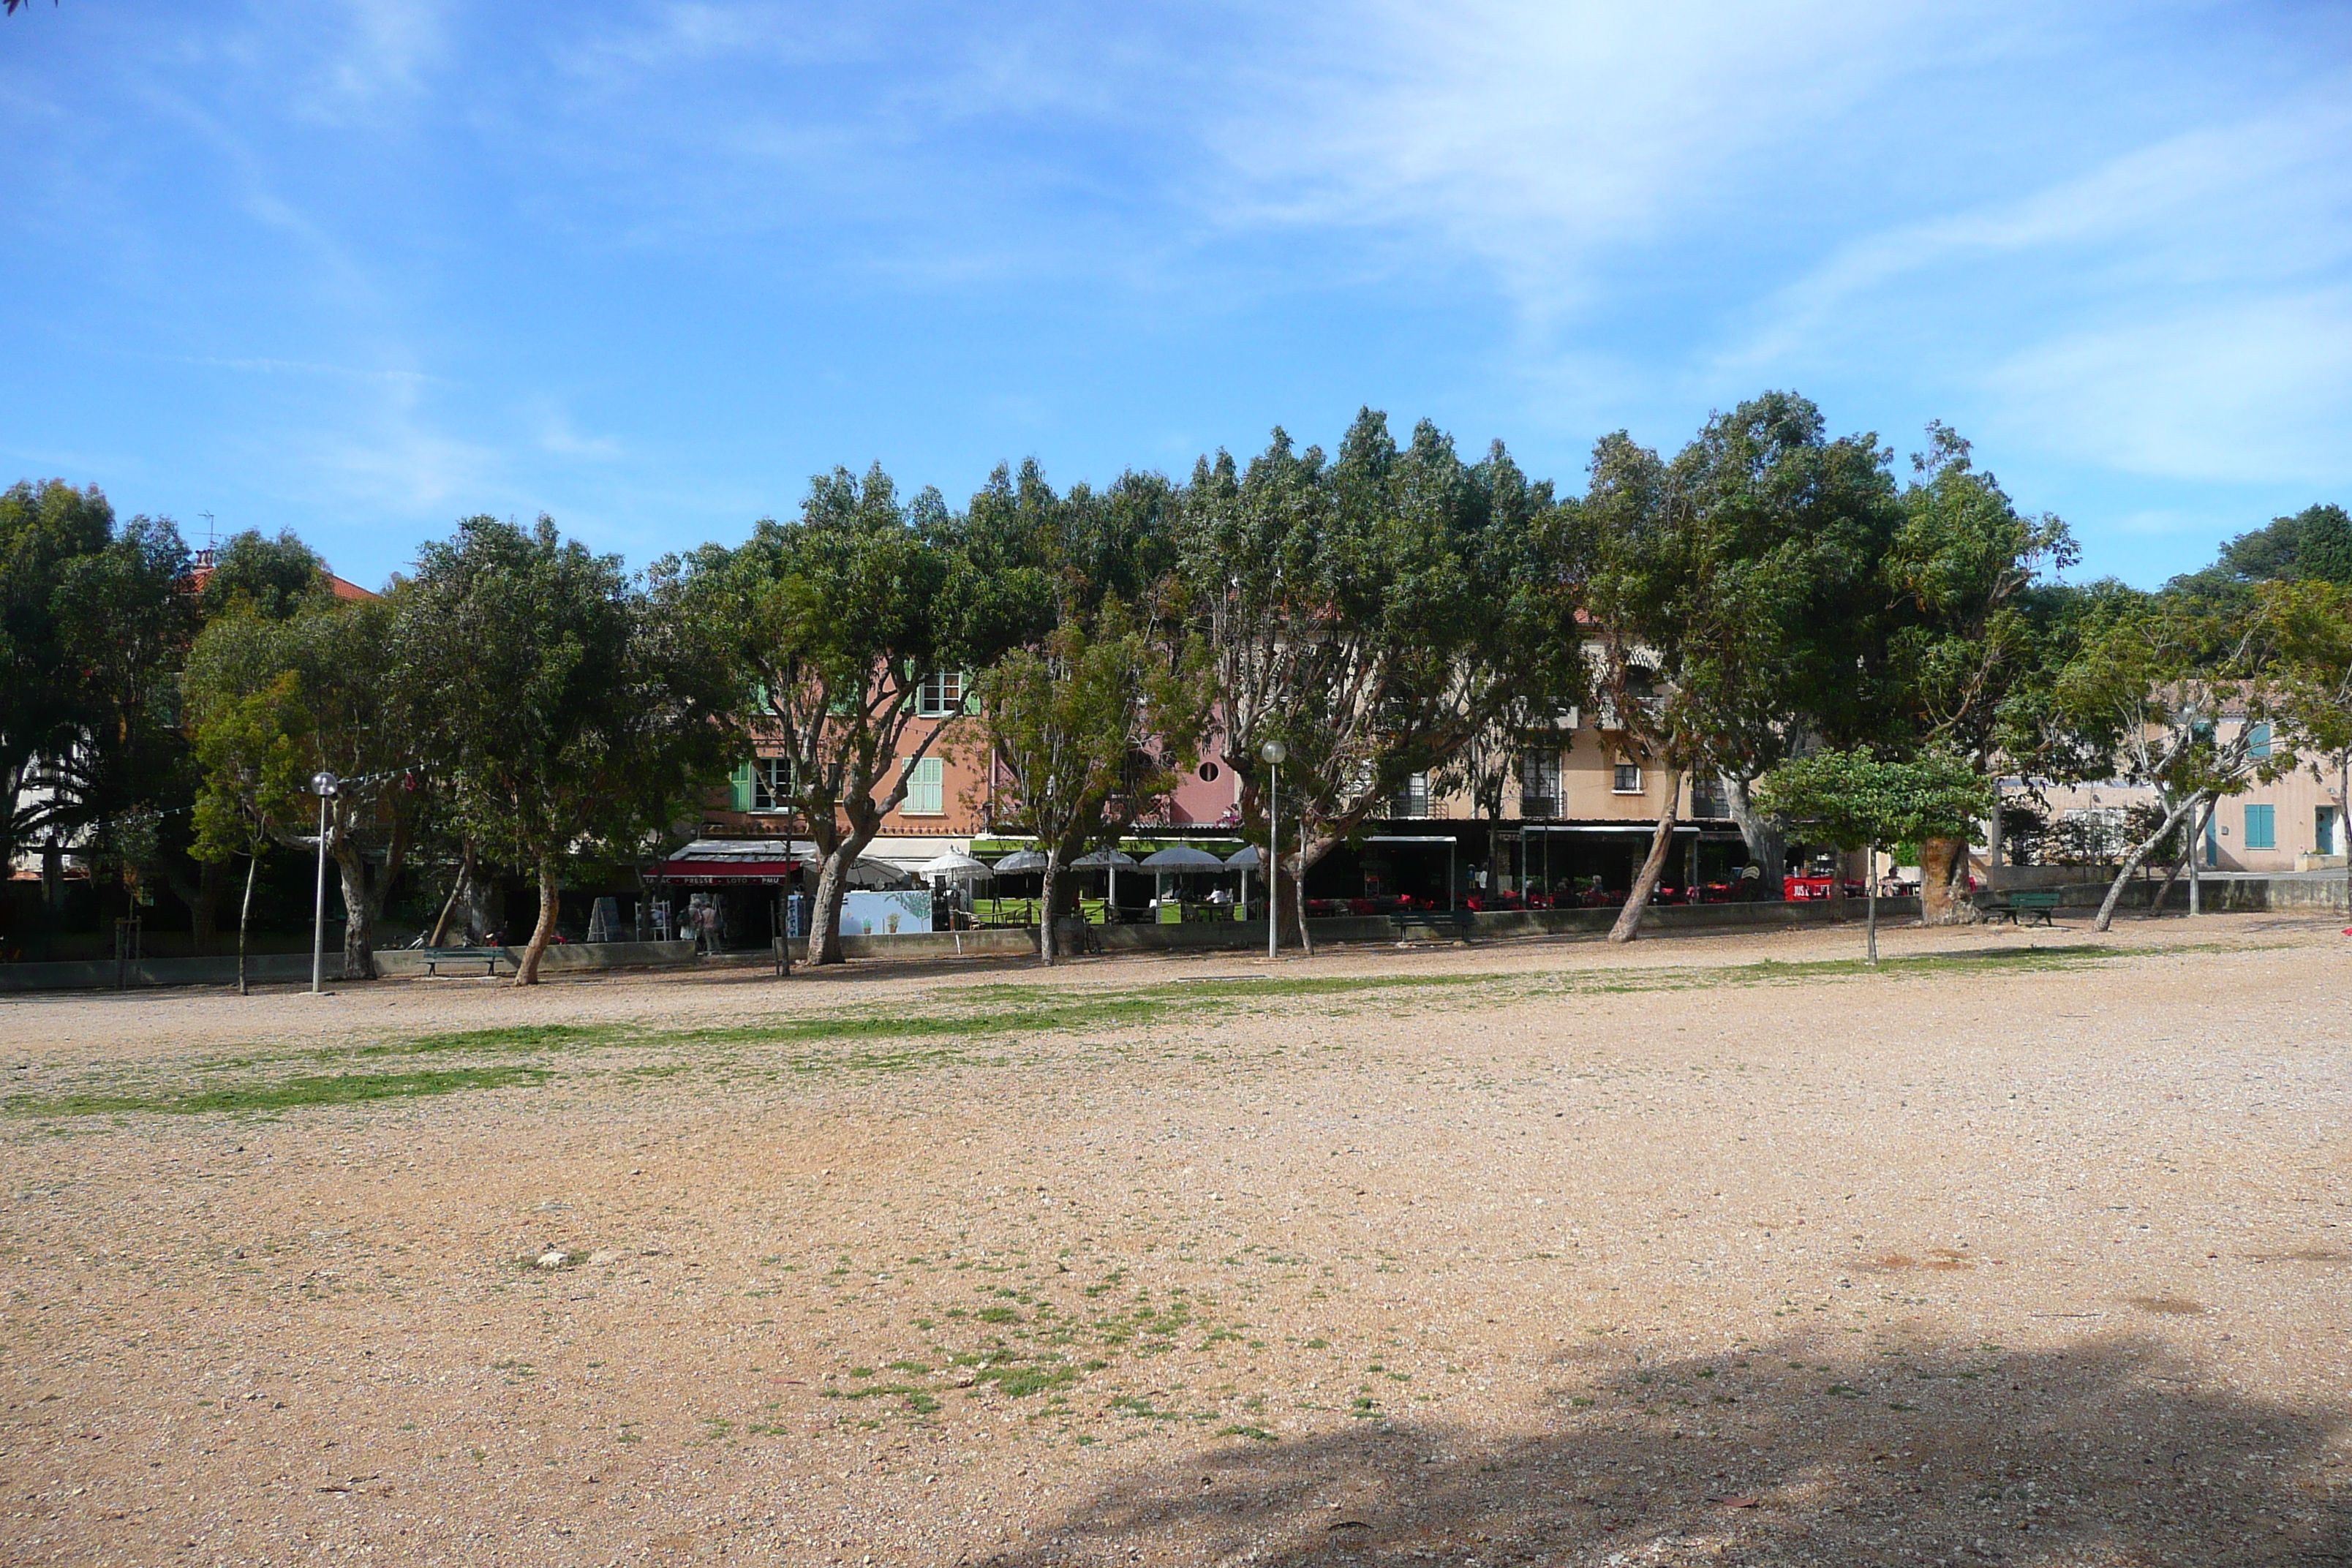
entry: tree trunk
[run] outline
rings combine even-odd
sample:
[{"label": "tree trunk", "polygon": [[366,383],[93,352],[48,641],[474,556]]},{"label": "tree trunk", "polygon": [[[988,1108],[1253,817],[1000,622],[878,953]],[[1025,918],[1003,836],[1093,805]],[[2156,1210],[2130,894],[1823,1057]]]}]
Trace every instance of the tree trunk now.
[{"label": "tree trunk", "polygon": [[1314,952],[1308,925],[1304,895],[1304,849],[1298,856],[1283,858],[1276,862],[1280,870],[1274,879],[1279,885],[1274,899],[1276,909],[1279,910],[1283,893],[1287,892],[1289,908],[1302,956],[1312,957]]},{"label": "tree trunk", "polygon": [[2003,866],[2005,844],[1999,776],[1993,779],[1993,808],[1987,826],[1987,857],[1989,887],[1998,890],[2001,885],[1998,874]]},{"label": "tree trunk", "polygon": [[381,886],[371,887],[368,864],[345,834],[338,834],[332,856],[337,867],[347,916],[343,945],[343,968],[346,980],[379,978],[373,954],[373,933],[376,901],[382,893]]},{"label": "tree trunk", "polygon": [[1868,965],[1874,970],[1879,967],[1876,911],[1877,900],[1876,846],[1874,841],[1866,851],[1865,870],[1866,907],[1866,946]]},{"label": "tree trunk", "polygon": [[248,871],[240,909],[237,939],[237,984],[240,995],[249,995],[248,969],[248,937],[250,912],[257,873],[259,855],[249,856]]},{"label": "tree trunk", "polygon": [[2126,883],[2137,871],[2147,857],[2181,818],[2201,802],[2203,791],[2195,791],[2183,800],[2149,837],[2134,848],[2112,882],[2095,920],[2095,928],[2103,933],[2110,929],[2114,912]]},{"label": "tree trunk", "polygon": [[2148,905],[2151,915],[2160,914],[2171,889],[2185,871],[2189,869],[2189,860],[2186,855],[2177,856],[2165,879]]},{"label": "tree trunk", "polygon": [[2171,889],[2187,867],[2186,858],[2176,859],[2147,907],[2152,915],[2160,913]]},{"label": "tree trunk", "polygon": [[470,886],[474,874],[476,849],[475,840],[470,836],[464,840],[460,863],[445,905],[427,939],[426,945],[433,948],[446,945],[448,930],[462,901],[470,891]]},{"label": "tree trunk", "polygon": [[1785,837],[1780,818],[1758,812],[1752,803],[1749,780],[1725,775],[1726,803],[1741,834],[1750,860],[1759,866],[1759,895],[1768,901],[1782,898],[1786,864]]},{"label": "tree trunk", "polygon": [[217,935],[217,913],[221,879],[226,868],[226,862],[204,862],[199,865],[194,898],[188,900],[191,915],[192,952],[201,955],[209,949]]},{"label": "tree trunk", "polygon": [[1038,941],[1041,964],[1049,967],[1056,964],[1060,955],[1058,924],[1065,901],[1066,874],[1060,845],[1056,843],[1047,849],[1043,879]]},{"label": "tree trunk", "polygon": [[2189,910],[2191,917],[2201,915],[2201,862],[2206,835],[2209,831],[2212,813],[2217,802],[2191,814]]},{"label": "tree trunk", "polygon": [[538,984],[541,956],[554,934],[560,905],[558,884],[558,864],[553,858],[545,858],[540,864],[538,876],[540,901],[537,921],[528,945],[519,964],[514,983],[518,987]]},{"label": "tree trunk", "polygon": [[1965,874],[1969,847],[1965,840],[1950,838],[1923,839],[1918,846],[1921,860],[1922,924],[1932,926],[1945,926],[1968,923],[1973,909],[1959,897],[1958,886]]},{"label": "tree trunk", "polygon": [[1659,818],[1652,844],[1608,940],[1620,944],[1631,942],[1636,934],[1641,920],[1663,871],[1678,819],[1678,810],[1685,770],[1678,766],[1669,770],[1666,776],[1665,806]]},{"label": "tree trunk", "polygon": [[847,889],[847,878],[856,856],[848,842],[842,842],[824,854],[812,903],[808,961],[812,967],[844,963],[840,934],[841,913]]}]

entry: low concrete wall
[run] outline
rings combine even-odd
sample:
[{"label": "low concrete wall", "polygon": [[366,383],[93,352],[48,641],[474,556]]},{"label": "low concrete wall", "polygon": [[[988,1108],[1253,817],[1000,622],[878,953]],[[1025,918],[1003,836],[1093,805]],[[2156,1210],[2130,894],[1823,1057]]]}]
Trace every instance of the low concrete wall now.
[{"label": "low concrete wall", "polygon": [[[1644,913],[1643,931],[1707,929],[1765,929],[1863,921],[1866,914],[1863,900],[1824,900],[1771,903],[1653,906]],[[1104,952],[1264,951],[1266,923],[1259,921],[1203,921],[1168,925],[1142,923],[1087,927],[1098,947]],[[1035,952],[1034,930],[996,929],[973,931],[913,933],[843,938],[844,956],[853,960],[963,955],[1018,956]],[[1615,923],[1615,909],[1578,909],[1538,911],[1496,911],[1472,915],[1467,928],[1412,926],[1405,940],[1412,942],[1490,940],[1556,934],[1602,934]],[[1394,944],[1397,927],[1385,916],[1314,918],[1309,930],[1317,944]],[[1879,917],[1891,924],[1917,919],[1921,910],[1917,898],[1879,900]],[[806,942],[794,942],[795,962],[805,962]],[[1295,931],[1285,927],[1285,948],[1295,945]],[[733,954],[733,960],[757,962],[751,954]],[[1065,928],[1074,939],[1078,930],[1074,921]]]},{"label": "low concrete wall", "polygon": [[2096,866],[2003,866],[1991,868],[1989,877],[1990,886],[2000,890],[2062,889],[2095,882],[2104,888],[2120,868],[2111,865],[2103,868]]},{"label": "low concrete wall", "polygon": [[[843,936],[844,957],[852,959],[921,956],[999,956],[1034,953],[1036,945],[1034,931],[1016,928],[995,928],[960,931],[908,932],[892,935]],[[794,942],[795,962],[805,962],[808,942],[804,940]]]},{"label": "low concrete wall", "polygon": [[[237,962],[233,957],[154,958],[126,962],[119,966],[114,960],[63,961],[0,964],[0,993],[191,985],[235,985]],[[311,956],[305,954],[257,954],[248,958],[248,976],[253,984],[308,984],[311,973]],[[331,980],[341,977],[341,952],[329,952],[325,971]]]},{"label": "low concrete wall", "polygon": [[[2342,876],[2267,878],[2208,874],[2200,878],[2200,908],[2206,912],[2268,912],[2352,913]],[[2125,888],[2120,906],[2142,910],[2150,907],[2161,880],[2135,879]],[[2064,905],[2095,907],[2105,898],[2106,883],[2063,889]],[[2185,911],[2188,907],[2188,882],[2185,875],[2174,882],[2162,908],[2168,911]]]},{"label": "low concrete wall", "polygon": [[[628,942],[573,944],[551,944],[544,950],[541,965],[542,973],[645,967],[674,967],[697,963],[696,942],[690,939],[664,942]],[[425,957],[416,950],[379,950],[375,955],[379,970],[385,975],[422,975],[427,973]],[[510,945],[499,948],[499,973],[512,974],[521,959],[523,948]],[[485,973],[483,963],[439,963],[437,973],[454,975]]]},{"label": "low concrete wall", "polygon": [[[0,993],[167,986],[231,986],[236,983],[236,960],[231,957],[145,959],[119,965],[109,960],[0,964]],[[542,973],[688,965],[697,962],[692,940],[672,942],[551,945],[542,959]],[[248,978],[256,984],[308,984],[311,973],[311,956],[303,954],[254,954],[248,961]],[[422,976],[426,971],[422,954],[411,950],[380,950],[375,955],[379,970],[386,976]],[[331,949],[326,957],[326,979],[340,983],[344,977],[341,951]],[[520,957],[520,948],[501,948],[500,974],[511,974]],[[482,964],[443,965],[442,973],[484,973]]]}]

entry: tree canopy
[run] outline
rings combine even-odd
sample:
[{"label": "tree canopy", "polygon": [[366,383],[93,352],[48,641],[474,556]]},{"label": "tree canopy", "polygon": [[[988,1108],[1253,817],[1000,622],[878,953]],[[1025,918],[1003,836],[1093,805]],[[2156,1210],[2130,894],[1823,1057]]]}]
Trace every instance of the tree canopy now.
[{"label": "tree canopy", "polygon": [[465,520],[453,539],[424,546],[398,621],[398,678],[413,690],[419,718],[415,731],[443,780],[456,819],[488,857],[534,875],[541,893],[537,921],[520,963],[517,984],[532,984],[558,917],[562,868],[580,851],[632,857],[694,805],[701,790],[723,777],[740,737],[733,671],[714,632],[672,593],[653,594],[630,580],[617,556],[594,554],[544,516],[529,531],[485,515]]}]

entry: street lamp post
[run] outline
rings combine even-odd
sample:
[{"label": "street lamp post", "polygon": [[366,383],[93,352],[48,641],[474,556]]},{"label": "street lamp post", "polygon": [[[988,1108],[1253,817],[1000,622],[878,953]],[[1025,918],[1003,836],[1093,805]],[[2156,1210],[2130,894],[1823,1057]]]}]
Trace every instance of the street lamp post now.
[{"label": "street lamp post", "polygon": [[1266,871],[1267,886],[1268,954],[1270,961],[1277,957],[1279,899],[1278,769],[1287,753],[1283,742],[1277,739],[1265,741],[1260,753],[1269,765],[1268,785],[1269,836]]},{"label": "street lamp post", "polygon": [[323,770],[313,776],[310,784],[320,799],[318,855],[314,911],[314,939],[312,994],[321,994],[323,986],[323,931],[327,888],[328,834],[330,803],[339,793],[340,782],[334,774]]}]

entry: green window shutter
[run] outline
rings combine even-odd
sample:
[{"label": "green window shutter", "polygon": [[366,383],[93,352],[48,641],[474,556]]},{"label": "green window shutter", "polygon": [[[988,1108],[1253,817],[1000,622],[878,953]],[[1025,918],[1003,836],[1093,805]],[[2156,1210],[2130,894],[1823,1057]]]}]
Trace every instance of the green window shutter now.
[{"label": "green window shutter", "polygon": [[2252,725],[2248,731],[2248,752],[2250,756],[2259,759],[2268,759],[2273,753],[2273,732],[2271,724],[2264,722]]},{"label": "green window shutter", "polygon": [[2270,850],[2275,848],[2274,806],[2268,805],[2248,805],[2244,809],[2244,847],[2248,849]]},{"label": "green window shutter", "polygon": [[944,816],[944,761],[937,757],[926,757],[911,763],[902,759],[901,766],[907,771],[907,788],[901,809],[904,814],[911,816]]},{"label": "green window shutter", "polygon": [[738,812],[748,812],[752,809],[753,796],[753,762],[746,760],[730,777],[731,810]]},{"label": "green window shutter", "polygon": [[966,671],[961,676],[964,696],[963,711],[969,715],[978,715],[982,710],[980,699],[972,672]]}]

